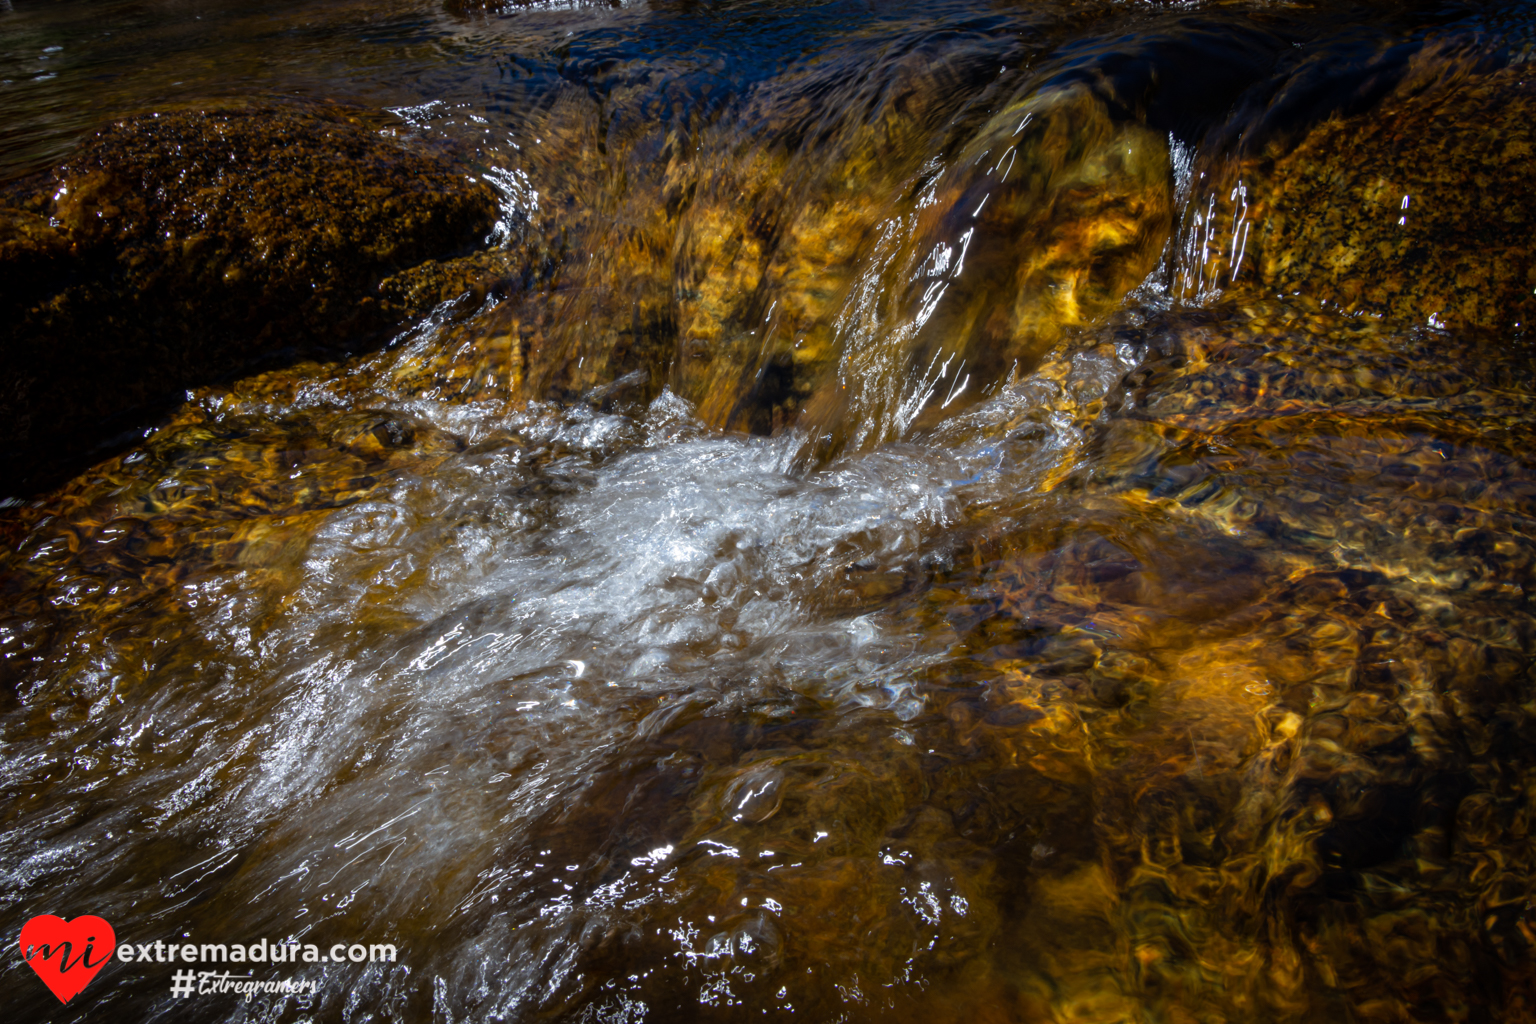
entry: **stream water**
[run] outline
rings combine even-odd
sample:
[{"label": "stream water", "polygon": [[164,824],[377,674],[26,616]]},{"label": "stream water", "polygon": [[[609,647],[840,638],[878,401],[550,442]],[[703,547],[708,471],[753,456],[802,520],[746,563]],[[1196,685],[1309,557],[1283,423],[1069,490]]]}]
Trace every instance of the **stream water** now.
[{"label": "stream water", "polygon": [[[1532,577],[1536,548],[1532,355],[1522,328],[1347,309],[1297,289],[1248,286],[1247,158],[1371,109],[1428,65],[1517,75],[1532,34],[1527,6],[902,2],[141,2],[8,1],[0,13],[0,171],[12,178],[53,165],[107,117],[255,95],[341,101],[379,111],[388,132],[452,140],[503,197],[497,246],[563,237],[563,269],[523,288],[445,304],[379,351],[203,386],[135,443],[57,490],[7,501],[0,558],[0,906],[7,1020],[434,1021],[1400,1022],[1536,1020]],[[315,981],[305,994],[173,994],[173,964],[114,961],[68,1005],[40,986],[14,945],[22,923],[42,913],[103,916],[125,943],[393,944],[396,961],[228,965],[236,974]],[[651,371],[630,372],[614,352],[665,351]]]}]

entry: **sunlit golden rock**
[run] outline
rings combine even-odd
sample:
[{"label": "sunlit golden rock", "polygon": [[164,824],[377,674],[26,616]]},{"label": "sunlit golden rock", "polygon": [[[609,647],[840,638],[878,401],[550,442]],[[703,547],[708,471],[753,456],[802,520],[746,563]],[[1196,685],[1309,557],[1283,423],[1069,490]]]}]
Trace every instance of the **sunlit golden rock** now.
[{"label": "sunlit golden rock", "polygon": [[[1027,371],[1068,330],[1100,321],[1155,266],[1171,221],[1171,181],[1165,139],[1135,123],[1117,121],[1084,89],[1028,95],[988,121],[946,170],[941,162],[906,169],[886,152],[915,132],[894,115],[828,170],[809,178],[788,153],[766,147],[736,168],[710,177],[683,224],[677,268],[679,352],[674,376],[680,394],[698,403],[701,418],[715,425],[765,432],[799,421],[830,450],[882,440],[962,406],[1012,373]],[[920,125],[923,104],[901,112]],[[944,77],[931,76],[925,87],[937,90]]]},{"label": "sunlit golden rock", "polygon": [[806,400],[840,358],[840,316],[887,228],[886,219],[899,216],[932,149],[946,143],[944,128],[964,96],[965,67],[917,52],[896,60],[888,84],[864,83],[845,108],[828,109],[815,100],[834,86],[810,71],[791,88],[768,89],[749,106],[749,117],[766,125],[758,142],[707,139],[687,164],[668,168],[668,194],[681,200],[673,269],[677,350],[671,376],[673,389],[695,404],[705,423],[765,434],[792,424]]},{"label": "sunlit golden rock", "polygon": [[208,565],[264,567],[282,563],[273,550],[292,548],[299,555],[321,521],[308,514],[357,502],[384,488],[406,467],[428,468],[463,446],[453,438],[402,413],[361,410],[291,416],[278,422],[235,416],[168,427],[156,433],[137,451],[102,464],[50,498],[56,527],[67,529],[90,553],[85,566],[95,581],[93,594],[108,612],[144,587],[152,591]]},{"label": "sunlit golden rock", "polygon": [[870,262],[867,281],[886,297],[883,302],[850,303],[840,314],[838,361],[807,404],[804,424],[815,437],[830,437],[829,447],[869,445],[951,414],[1014,375],[1028,371],[1070,330],[1100,322],[1155,266],[1171,221],[1172,197],[1166,140],[1135,122],[1118,122],[1084,89],[1029,95],[993,118],[947,170],[920,195],[906,224],[891,224]]},{"label": "sunlit golden rock", "polygon": [[1229,284],[1269,295],[1294,296],[1346,310],[1453,328],[1525,329],[1536,316],[1536,264],[1528,228],[1536,213],[1536,179],[1530,165],[1536,150],[1536,88],[1522,66],[1479,75],[1434,56],[1425,56],[1401,86],[1375,109],[1346,118],[1334,117],[1311,129],[1293,148],[1264,152],[1230,167],[1212,168],[1212,203],[1194,203],[1191,211],[1202,223],[1185,225],[1194,252],[1184,290]]}]

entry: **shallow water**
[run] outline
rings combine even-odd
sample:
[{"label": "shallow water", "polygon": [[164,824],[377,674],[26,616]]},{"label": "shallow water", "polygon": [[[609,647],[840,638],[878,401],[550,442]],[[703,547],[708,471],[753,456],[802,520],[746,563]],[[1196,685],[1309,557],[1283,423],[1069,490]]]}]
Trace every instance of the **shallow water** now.
[{"label": "shallow water", "polygon": [[42,5],[16,0],[0,17],[6,174],[46,167],[106,116],[254,94],[342,99],[384,112],[386,130],[458,140],[503,194],[502,246],[563,247],[559,270],[438,309],[379,352],[201,387],[135,444],[49,494],[19,496],[5,508],[0,645],[0,909],[7,937],[37,913],[104,916],[122,941],[393,943],[398,962],[258,965],[255,977],[315,979],[315,994],[174,997],[171,964],[117,963],[61,1007],[14,952],[5,962],[11,1020],[423,1020],[1508,1021],[1536,1019],[1531,815],[1536,803],[1529,591],[1536,554],[1532,356],[1522,331],[1368,314],[1244,285],[1245,195],[1221,178],[1263,146],[1372,104],[1428,61],[1519,70],[1528,10],[940,3],[518,4],[459,13],[420,3]]}]

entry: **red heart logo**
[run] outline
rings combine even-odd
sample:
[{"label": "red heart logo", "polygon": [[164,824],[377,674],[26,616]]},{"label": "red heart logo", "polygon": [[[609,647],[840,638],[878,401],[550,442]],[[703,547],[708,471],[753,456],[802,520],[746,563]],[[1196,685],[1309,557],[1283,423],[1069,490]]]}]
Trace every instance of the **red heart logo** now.
[{"label": "red heart logo", "polygon": [[24,959],[62,1002],[66,1003],[84,988],[112,956],[115,946],[115,934],[108,922],[97,916],[85,915],[68,922],[55,915],[39,915],[28,921],[20,932],[20,944]]}]

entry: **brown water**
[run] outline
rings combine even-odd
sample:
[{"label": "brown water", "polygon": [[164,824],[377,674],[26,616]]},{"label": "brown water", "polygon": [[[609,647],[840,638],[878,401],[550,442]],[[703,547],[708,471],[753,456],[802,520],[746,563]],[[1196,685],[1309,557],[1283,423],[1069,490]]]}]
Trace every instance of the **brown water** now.
[{"label": "brown water", "polygon": [[[0,619],[0,899],[8,1020],[450,1021],[1512,1021],[1536,1019],[1535,708],[1530,666],[1536,526],[1532,355],[1521,330],[1368,315],[1244,284],[1243,192],[1213,185],[1261,145],[1368,106],[1426,52],[1518,69],[1530,15],[1463,8],[1041,4],[533,3],[455,14],[426,3],[12,3],[0,15],[0,146],[9,175],[49,165],[103,117],[253,94],[335,98],[395,112],[397,130],[460,140],[503,190],[507,244],[563,236],[566,262],[535,287],[442,307],[381,352],[203,388],[134,446],[58,490],[7,505]],[[394,943],[397,963],[257,965],[255,977],[315,979],[315,995],[171,995],[171,964],[113,963],[67,1007],[43,990],[14,947],[21,923],[41,913],[102,915],[124,941]]]}]

